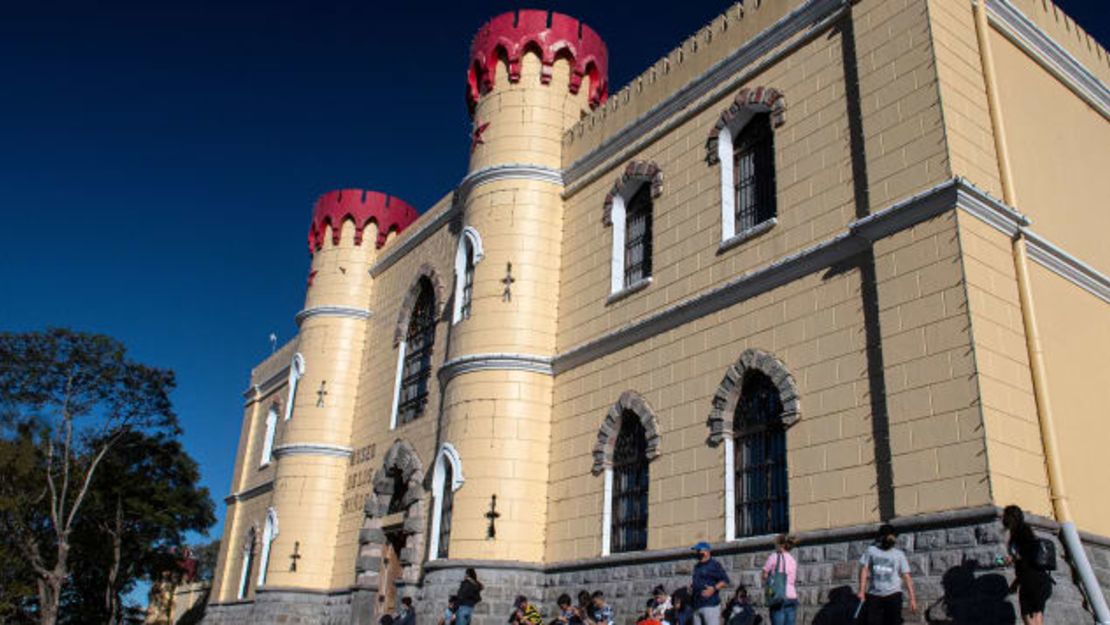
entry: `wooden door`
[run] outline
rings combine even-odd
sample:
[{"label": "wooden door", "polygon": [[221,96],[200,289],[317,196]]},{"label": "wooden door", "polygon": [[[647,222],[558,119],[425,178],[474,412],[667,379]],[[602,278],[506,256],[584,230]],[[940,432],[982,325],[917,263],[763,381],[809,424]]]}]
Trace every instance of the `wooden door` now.
[{"label": "wooden door", "polygon": [[378,600],[379,606],[378,616],[385,614],[395,614],[397,609],[397,584],[402,578],[402,566],[400,560],[400,553],[405,543],[405,536],[400,530],[387,530],[385,543],[383,547]]}]

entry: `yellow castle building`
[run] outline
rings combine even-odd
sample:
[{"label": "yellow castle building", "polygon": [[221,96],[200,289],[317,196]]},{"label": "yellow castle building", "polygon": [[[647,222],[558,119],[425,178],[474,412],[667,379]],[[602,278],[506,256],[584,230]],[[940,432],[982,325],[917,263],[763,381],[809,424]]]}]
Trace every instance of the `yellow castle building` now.
[{"label": "yellow castle building", "polygon": [[562,14],[523,10],[494,17],[477,31],[466,70],[473,127],[469,172],[438,203],[419,212],[395,196],[353,189],[330,192],[317,201],[308,236],[311,265],[298,336],[252,370],[221,550],[205,623],[374,624],[406,595],[414,598],[422,625],[433,624],[470,566],[487,585],[475,617],[481,625],[504,622],[514,595],[526,594],[551,613],[557,595],[603,589],[623,625],[634,622],[651,588],[689,583],[691,543],[708,540],[736,582],[752,584],[777,532],[797,534],[802,623],[832,612],[855,579],[857,558],[882,520],[900,527],[927,617],[951,623],[1013,622],[1015,605],[1004,593],[1009,573],[989,566],[1005,549],[999,507],[1020,504],[1061,554],[1047,623],[1110,622],[1103,596],[1110,583],[1110,498],[1105,496],[1110,435],[1110,210],[1110,61],[1105,50],[1047,0],[765,0],[734,5],[614,94],[608,90],[606,45],[590,26]]}]

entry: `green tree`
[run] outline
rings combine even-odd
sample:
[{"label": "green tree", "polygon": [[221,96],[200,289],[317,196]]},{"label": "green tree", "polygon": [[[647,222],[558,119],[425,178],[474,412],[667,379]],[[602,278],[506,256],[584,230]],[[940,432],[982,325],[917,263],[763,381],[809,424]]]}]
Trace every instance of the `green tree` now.
[{"label": "green tree", "polygon": [[72,560],[74,564],[69,592],[65,593],[60,621],[64,623],[121,623],[125,614],[122,598],[133,589],[138,579],[160,581],[162,573],[176,569],[179,550],[187,532],[204,532],[215,522],[214,505],[207,489],[196,486],[200,476],[197,464],[184,450],[179,442],[163,435],[152,436],[132,430],[119,438],[112,453],[104,458],[90,488],[83,513],[72,536]]},{"label": "green tree", "polygon": [[192,548],[194,555],[197,559],[198,563],[197,576],[199,581],[212,582],[218,561],[219,550],[221,545],[219,538],[206,543],[194,545]]},{"label": "green tree", "polygon": [[175,387],[172,372],[128,360],[124,346],[111,337],[52,328],[44,332],[0,333],[0,423],[9,439],[34,449],[16,453],[15,465],[27,471],[14,475],[0,474],[0,529],[33,571],[37,603],[35,607],[40,625],[54,625],[57,621],[64,587],[71,574],[70,545],[98,469],[122,438],[133,432],[176,435],[179,431],[168,393]]}]

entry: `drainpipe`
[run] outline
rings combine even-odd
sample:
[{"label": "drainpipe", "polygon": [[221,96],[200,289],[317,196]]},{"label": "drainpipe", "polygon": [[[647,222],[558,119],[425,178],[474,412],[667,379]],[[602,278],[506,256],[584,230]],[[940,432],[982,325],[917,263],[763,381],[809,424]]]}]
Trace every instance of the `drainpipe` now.
[{"label": "drainpipe", "polygon": [[[1061,524],[1061,536],[1078,574],[1089,603],[1099,625],[1110,625],[1110,612],[1100,586],[1088,559],[1072,517],[1066,492],[1048,387],[1042,346],[1038,329],[1029,275],[1025,233],[1020,226],[1012,240],[1012,252],[1033,386],[1047,469],[1050,495],[1056,519]],[[1017,204],[1003,118],[998,105],[998,92],[992,52],[989,40],[989,25],[984,0],[977,0],[974,4],[976,34],[980,54],[1004,200],[1007,205],[1017,208]]]}]

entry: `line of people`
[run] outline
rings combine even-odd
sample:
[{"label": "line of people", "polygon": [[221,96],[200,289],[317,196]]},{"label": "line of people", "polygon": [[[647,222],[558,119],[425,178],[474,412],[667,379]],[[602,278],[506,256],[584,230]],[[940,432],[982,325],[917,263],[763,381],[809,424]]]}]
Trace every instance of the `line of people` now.
[{"label": "line of people", "polygon": [[[697,558],[690,585],[679,588],[669,594],[663,586],[655,586],[636,625],[723,625],[758,625],[762,619],[745,585],[738,585],[725,605],[721,606],[721,592],[732,584],[721,562],[712,557],[711,546],[704,541],[691,547]],[[897,532],[892,525],[882,524],[875,540],[860,557],[858,603],[853,620],[870,625],[900,625],[903,621],[903,596],[907,595],[910,612],[918,613],[917,599],[908,559],[903,551],[897,547]],[[1051,576],[1046,572],[1055,566],[1055,552],[1034,536],[1017,506],[1008,506],[1003,521],[1010,534],[1007,556],[999,556],[998,564],[1015,566],[1017,573],[1011,592],[1018,592],[1023,620],[1026,625],[1038,625],[1042,622],[1045,603],[1051,594]],[[797,580],[798,563],[792,552],[798,543],[794,537],[784,534],[775,538],[775,549],[766,559],[760,571],[763,600],[771,625],[796,625],[798,604]],[[556,616],[546,625],[616,625],[613,611],[602,592],[582,590],[575,601],[565,592],[558,598]],[[474,607],[481,599],[482,585],[473,569],[468,569],[456,595],[451,597],[439,625],[470,625]],[[516,597],[508,622],[512,625],[544,625],[541,610],[524,595]],[[382,625],[416,625],[411,619],[411,598],[405,604],[398,618]]]}]

